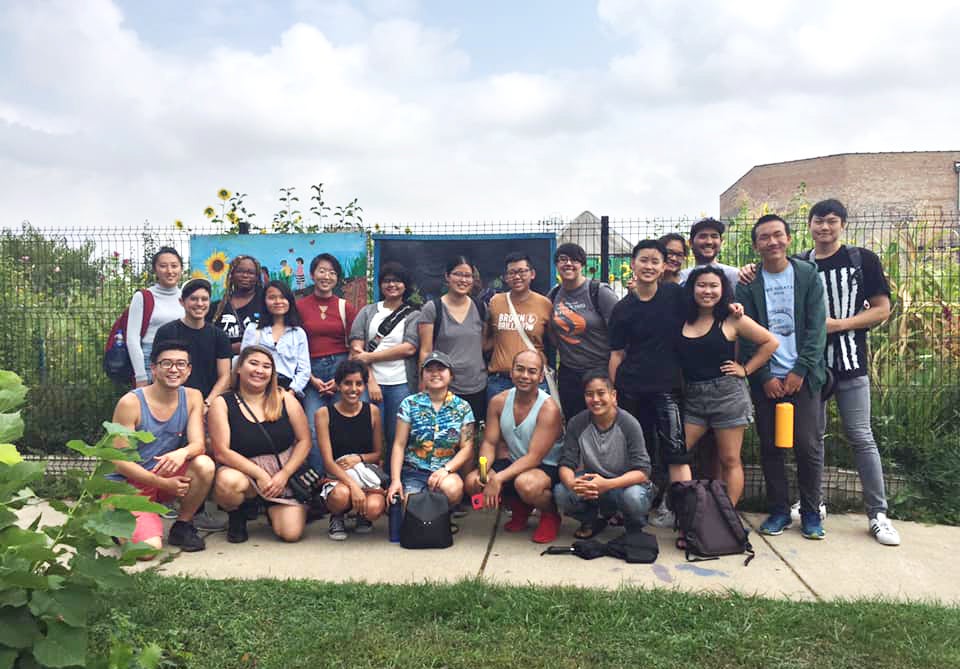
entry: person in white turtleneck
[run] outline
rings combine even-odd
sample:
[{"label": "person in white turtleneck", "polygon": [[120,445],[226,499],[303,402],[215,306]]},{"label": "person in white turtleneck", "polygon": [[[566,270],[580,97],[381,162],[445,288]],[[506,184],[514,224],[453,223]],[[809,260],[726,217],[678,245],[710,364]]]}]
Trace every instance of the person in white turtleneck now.
[{"label": "person in white turtleneck", "polygon": [[149,360],[154,339],[158,329],[164,324],[184,317],[184,310],[179,300],[180,296],[179,282],[183,272],[182,258],[173,247],[161,247],[152,259],[152,267],[158,282],[148,288],[154,299],[154,304],[147,328],[142,338],[140,336],[144,315],[144,304],[142,292],[138,290],[133,296],[128,311],[128,321],[124,332],[128,351],[135,377],[136,387],[144,387],[151,382],[148,366],[145,361]]}]

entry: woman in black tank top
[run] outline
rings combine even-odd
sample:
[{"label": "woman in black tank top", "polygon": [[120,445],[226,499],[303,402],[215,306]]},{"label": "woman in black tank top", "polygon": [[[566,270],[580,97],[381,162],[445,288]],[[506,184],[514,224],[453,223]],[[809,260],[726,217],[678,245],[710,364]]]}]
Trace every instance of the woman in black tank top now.
[{"label": "woman in black tank top", "polygon": [[[685,284],[687,318],[677,336],[676,348],[684,379],[684,429],[686,446],[690,450],[710,428],[714,430],[722,473],[731,501],[736,505],[743,492],[743,472],[740,454],[745,427],[752,422],[752,405],[745,378],[765,365],[779,344],[774,335],[745,315],[738,318],[730,314],[733,291],[722,270],[716,267],[706,266],[692,271]],[[743,337],[759,345],[756,354],[743,365],[736,360],[736,340]]]},{"label": "woman in black tank top", "polygon": [[364,364],[354,360],[346,360],[339,365],[334,377],[341,399],[327,407],[321,407],[315,414],[316,431],[319,448],[324,460],[326,474],[330,479],[320,492],[331,514],[328,536],[333,540],[346,540],[345,514],[352,511],[357,517],[356,531],[360,533],[371,532],[373,522],[384,513],[385,497],[376,473],[368,466],[381,464],[383,442],[380,412],[376,406],[361,400],[368,380],[368,370]]}]

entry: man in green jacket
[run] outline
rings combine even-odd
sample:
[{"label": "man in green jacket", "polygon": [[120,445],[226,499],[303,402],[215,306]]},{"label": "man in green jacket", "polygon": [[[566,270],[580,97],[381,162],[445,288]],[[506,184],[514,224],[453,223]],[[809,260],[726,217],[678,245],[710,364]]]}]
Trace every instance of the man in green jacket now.
[{"label": "man in green jacket", "polygon": [[[757,280],[748,285],[738,285],[736,292],[737,301],[743,304],[745,313],[775,334],[780,344],[770,361],[750,375],[751,393],[755,409],[769,513],[759,532],[778,536],[791,525],[789,487],[786,472],[786,450],[775,446],[775,407],[780,401],[794,404],[794,442],[801,502],[801,532],[807,539],[822,539],[824,535],[819,512],[824,454],[818,419],[821,389],[826,380],[824,353],[826,338],[826,317],[823,287],[814,264],[787,256],[791,240],[789,225],[780,216],[769,214],[759,218],[752,230],[753,247],[761,255],[762,265]],[[749,360],[756,347],[752,342],[740,339],[740,361]]]}]

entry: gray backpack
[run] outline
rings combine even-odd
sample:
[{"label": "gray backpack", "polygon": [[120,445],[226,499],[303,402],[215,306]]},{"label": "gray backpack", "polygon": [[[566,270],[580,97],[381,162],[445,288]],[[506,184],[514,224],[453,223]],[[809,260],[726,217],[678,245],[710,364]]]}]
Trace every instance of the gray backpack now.
[{"label": "gray backpack", "polygon": [[674,527],[684,532],[686,559],[690,561],[713,560],[723,555],[748,554],[744,567],[753,559],[754,553],[745,529],[727,493],[725,483],[717,480],[696,480],[672,483],[670,493],[670,502],[676,518]]}]

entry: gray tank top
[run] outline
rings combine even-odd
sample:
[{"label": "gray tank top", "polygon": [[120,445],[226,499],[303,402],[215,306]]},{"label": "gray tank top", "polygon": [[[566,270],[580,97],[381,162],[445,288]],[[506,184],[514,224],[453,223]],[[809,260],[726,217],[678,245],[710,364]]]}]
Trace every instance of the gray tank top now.
[{"label": "gray tank top", "polygon": [[[143,388],[137,388],[132,391],[138,398],[140,405],[140,419],[136,427],[138,431],[150,432],[155,438],[154,442],[138,444],[138,451],[141,457],[140,466],[149,471],[155,466],[157,458],[182,446],[185,440],[188,416],[185,386],[178,389],[178,404],[170,419],[163,421],[158,420],[153,416],[143,393]],[[123,480],[122,476],[114,473],[108,477],[117,480]]]},{"label": "gray tank top", "polygon": [[[521,423],[517,426],[514,416],[514,402],[517,388],[511,388],[508,392],[500,419],[501,435],[507,445],[510,458],[513,462],[527,454],[529,449],[529,444],[534,432],[539,412],[546,399],[550,397],[544,390],[538,388],[538,397],[530,411]],[[562,441],[557,441],[544,458],[541,464],[557,466],[562,448]]]}]

